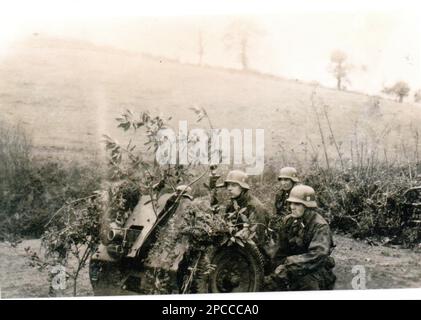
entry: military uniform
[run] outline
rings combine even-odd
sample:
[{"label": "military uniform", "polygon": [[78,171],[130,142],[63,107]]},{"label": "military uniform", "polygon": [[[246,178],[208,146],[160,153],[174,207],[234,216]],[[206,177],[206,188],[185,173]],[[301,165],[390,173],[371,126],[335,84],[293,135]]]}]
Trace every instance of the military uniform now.
[{"label": "military uniform", "polygon": [[[289,179],[292,183],[291,189],[287,190],[279,190],[275,197],[275,205],[274,216],[270,224],[270,228],[273,230],[279,230],[280,225],[283,217],[291,213],[289,205],[287,201],[291,190],[295,185],[299,183],[299,179],[298,178],[296,169],[292,167],[285,167],[281,169],[277,180],[285,179]],[[272,236],[274,240],[277,238],[276,234]]]},{"label": "military uniform", "polygon": [[235,199],[231,199],[230,203],[227,206],[226,211],[227,213],[242,209],[243,208],[248,208],[244,213],[249,220],[251,225],[257,224],[256,233],[256,244],[261,248],[263,248],[265,241],[266,236],[266,232],[270,219],[270,215],[263,204],[254,196],[248,191],[244,191],[239,197]]},{"label": "military uniform", "polygon": [[267,251],[270,258],[272,260],[277,249],[277,244],[279,241],[279,231],[281,227],[282,223],[284,217],[291,213],[289,203],[285,200],[287,200],[289,196],[290,190],[286,191],[287,190],[280,190],[275,197],[275,206],[274,214],[271,216],[269,224],[270,233],[267,242]]},{"label": "military uniform", "polygon": [[278,192],[275,197],[275,214],[278,216],[285,216],[289,214],[290,213],[289,208],[289,204],[286,200],[288,199],[289,195],[289,191],[286,191],[282,190]]},{"label": "military uniform", "polygon": [[286,216],[279,231],[279,247],[275,257],[275,265],[285,265],[286,273],[288,280],[290,290],[324,290],[333,289],[336,278],[332,271],[334,264],[334,260],[330,255],[334,245],[330,229],[328,224],[322,216],[313,209],[308,209],[301,218],[296,218],[291,215]]}]

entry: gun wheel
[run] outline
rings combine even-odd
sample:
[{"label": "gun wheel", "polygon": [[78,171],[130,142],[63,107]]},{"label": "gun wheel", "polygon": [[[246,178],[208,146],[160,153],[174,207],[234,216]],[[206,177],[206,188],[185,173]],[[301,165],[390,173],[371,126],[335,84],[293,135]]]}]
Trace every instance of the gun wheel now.
[{"label": "gun wheel", "polygon": [[238,245],[228,247],[224,247],[217,251],[211,263],[215,265],[215,269],[210,275],[210,292],[222,293],[225,292],[252,292],[259,291],[263,283],[264,273],[264,262],[263,257],[258,249],[255,245],[249,245],[242,247]]},{"label": "gun wheel", "polygon": [[224,293],[237,292],[256,292],[262,289],[264,281],[264,259],[256,245],[247,244],[243,247],[238,245],[226,246],[219,248],[213,248],[204,253],[200,263],[200,270],[209,270],[202,274],[197,275],[194,285],[198,292]]}]

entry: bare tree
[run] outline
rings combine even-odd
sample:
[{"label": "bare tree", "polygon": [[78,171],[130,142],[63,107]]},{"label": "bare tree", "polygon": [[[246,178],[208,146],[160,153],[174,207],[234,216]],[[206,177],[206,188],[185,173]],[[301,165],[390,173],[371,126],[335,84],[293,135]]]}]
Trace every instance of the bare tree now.
[{"label": "bare tree", "polygon": [[343,82],[346,80],[350,81],[347,78],[348,73],[351,68],[351,64],[350,66],[347,62],[346,63],[347,57],[346,53],[340,50],[337,50],[333,51],[330,58],[331,64],[331,68],[330,72],[332,73],[335,78],[337,82],[337,88],[338,90],[342,90],[344,89]]},{"label": "bare tree", "polygon": [[409,85],[405,82],[403,81],[399,81],[390,87],[386,87],[381,91],[384,93],[389,95],[393,95],[397,96],[399,103],[402,103],[404,98],[409,95],[410,89]]},{"label": "bare tree", "polygon": [[249,51],[251,44],[257,36],[263,35],[263,31],[259,27],[254,21],[250,20],[241,19],[233,22],[228,26],[224,39],[228,48],[229,49],[234,48],[239,50],[239,60],[244,71],[249,69]]}]

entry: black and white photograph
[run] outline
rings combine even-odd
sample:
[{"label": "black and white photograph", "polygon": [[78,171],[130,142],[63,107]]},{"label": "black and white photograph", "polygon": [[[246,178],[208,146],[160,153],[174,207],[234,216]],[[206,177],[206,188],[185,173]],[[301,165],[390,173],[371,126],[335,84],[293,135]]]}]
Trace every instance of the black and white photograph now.
[{"label": "black and white photograph", "polygon": [[421,68],[421,10],[407,1],[350,2],[340,7],[339,1],[300,1],[281,4],[232,1],[199,9],[196,3],[166,6],[170,0],[148,5],[142,1],[132,13],[123,3],[113,12],[97,15],[93,4],[73,10],[70,4],[44,15],[34,2],[25,8],[14,7],[0,18],[0,299],[140,296],[200,294],[274,293],[296,291],[326,291],[421,288]]}]

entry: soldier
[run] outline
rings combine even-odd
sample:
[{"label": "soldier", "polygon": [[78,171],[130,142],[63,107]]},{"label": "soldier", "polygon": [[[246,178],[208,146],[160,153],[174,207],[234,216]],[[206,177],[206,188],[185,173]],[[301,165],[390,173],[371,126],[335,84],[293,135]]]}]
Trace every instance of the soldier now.
[{"label": "soldier", "polygon": [[299,182],[296,169],[292,167],[285,167],[280,170],[280,175],[279,173],[278,179],[280,183],[280,191],[276,194],[275,201],[275,212],[277,216],[284,216],[290,213],[289,208],[287,201],[286,201],[292,188]]},{"label": "soldier", "polygon": [[333,259],[330,255],[334,247],[331,232],[328,224],[324,218],[315,210],[317,206],[314,189],[305,185],[298,185],[292,189],[287,200],[290,204],[291,210],[291,214],[284,217],[282,226],[279,232],[279,248],[275,257],[276,268],[272,279],[281,284],[286,280],[290,290],[329,290],[333,289],[337,277],[332,272],[335,263]]},{"label": "soldier", "polygon": [[227,213],[242,209],[243,208],[248,208],[244,213],[249,220],[251,225],[257,224],[256,235],[256,243],[260,249],[264,247],[266,230],[269,222],[269,213],[261,202],[254,196],[250,192],[250,187],[247,181],[247,174],[244,172],[239,170],[235,170],[229,172],[224,182],[224,185],[229,193],[231,201],[227,206],[226,211]]},{"label": "soldier", "polygon": [[274,214],[271,218],[269,225],[270,233],[270,237],[267,244],[267,252],[272,261],[277,250],[277,245],[279,241],[278,237],[279,235],[279,230],[282,224],[282,220],[286,215],[290,214],[289,205],[287,201],[290,192],[293,187],[299,183],[299,181],[296,168],[291,167],[285,167],[280,170],[278,178],[280,184],[280,188],[279,192],[275,195],[275,207]]}]

